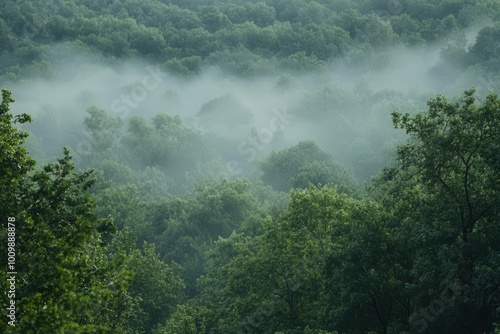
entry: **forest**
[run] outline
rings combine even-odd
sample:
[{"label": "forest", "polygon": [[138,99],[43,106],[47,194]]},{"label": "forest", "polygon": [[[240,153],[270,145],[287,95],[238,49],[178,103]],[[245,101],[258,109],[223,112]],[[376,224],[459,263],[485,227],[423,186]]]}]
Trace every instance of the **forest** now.
[{"label": "forest", "polygon": [[0,333],[27,334],[233,334],[500,334],[500,2],[496,0],[235,0],[0,0],[0,255],[3,259]]}]

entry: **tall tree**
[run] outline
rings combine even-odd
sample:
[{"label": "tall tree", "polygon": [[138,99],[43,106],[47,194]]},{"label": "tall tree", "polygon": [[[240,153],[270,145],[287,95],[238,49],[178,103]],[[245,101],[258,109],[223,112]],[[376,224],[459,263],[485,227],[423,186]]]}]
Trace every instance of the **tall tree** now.
[{"label": "tall tree", "polygon": [[351,190],[355,183],[353,178],[345,168],[334,161],[333,157],[328,153],[324,151],[313,141],[304,141],[290,148],[276,152],[272,152],[270,156],[261,163],[262,179],[265,183],[271,185],[275,190],[282,191],[287,191],[293,187],[304,188],[311,184],[316,186],[321,182],[323,186],[327,183],[335,184]]},{"label": "tall tree", "polygon": [[[65,149],[63,158],[38,170],[34,170],[34,162],[27,154],[23,146],[26,134],[17,130],[13,124],[29,121],[29,115],[12,116],[8,106],[13,100],[9,91],[3,89],[0,109],[0,141],[1,145],[0,166],[0,191],[1,197],[0,216],[3,221],[14,222],[15,228],[9,229],[12,251],[15,255],[15,277],[15,295],[7,299],[7,295],[2,294],[2,303],[5,308],[14,301],[16,307],[15,322],[8,325],[4,320],[0,324],[0,330],[5,333],[103,333],[112,332],[113,323],[124,321],[114,316],[115,309],[107,307],[113,299],[124,294],[130,277],[128,270],[121,270],[104,250],[107,241],[115,229],[110,219],[98,219],[93,213],[94,204],[87,191],[93,182],[90,171],[76,173],[69,152]],[[1,229],[0,238],[7,241],[7,229]],[[0,248],[2,254],[7,254],[6,243],[2,242]],[[1,279],[6,282],[6,272],[1,272]]]},{"label": "tall tree", "polygon": [[490,93],[482,103],[474,97],[475,89],[465,91],[461,98],[451,102],[441,95],[428,102],[429,112],[414,115],[393,113],[394,126],[405,129],[411,138],[408,143],[399,147],[397,167],[386,170],[386,177],[397,185],[393,194],[399,199],[399,219],[403,222],[409,249],[415,251],[412,272],[414,276],[415,309],[426,306],[450,285],[450,280],[467,287],[456,301],[430,317],[420,317],[417,322],[420,329],[432,328],[435,332],[482,333],[492,330],[492,324],[498,320],[498,307],[500,303],[499,261],[500,249],[500,161],[499,157],[500,133],[500,101],[497,95]]}]

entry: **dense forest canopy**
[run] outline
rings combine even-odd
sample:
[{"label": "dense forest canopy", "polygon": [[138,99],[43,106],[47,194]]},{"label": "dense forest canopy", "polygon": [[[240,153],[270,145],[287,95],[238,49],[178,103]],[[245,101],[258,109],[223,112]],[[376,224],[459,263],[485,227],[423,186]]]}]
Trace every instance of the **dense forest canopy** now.
[{"label": "dense forest canopy", "polygon": [[[445,44],[446,56],[462,69],[476,65],[493,68],[498,57],[498,39],[499,3],[493,0],[469,1],[396,1],[238,1],[109,1],[101,2],[80,0],[54,1],[45,2],[3,1],[0,16],[0,39],[2,43],[2,75],[9,79],[20,79],[24,73],[50,75],[52,62],[61,54],[49,52],[54,44],[69,44],[81,51],[97,52],[109,58],[141,57],[160,63],[171,72],[186,75],[195,75],[208,66],[215,66],[236,74],[246,76],[275,73],[285,70],[292,72],[323,70],[333,62],[371,67],[377,59],[377,51],[398,45],[423,46],[434,43]],[[467,45],[471,27],[480,32],[472,48]]]},{"label": "dense forest canopy", "polygon": [[1,333],[225,334],[230,333],[305,334],[500,333],[500,2],[493,0],[324,0],[320,1],[298,0],[145,0],[51,0],[42,2],[1,0],[0,15],[0,218],[5,227],[0,232],[0,250],[4,257]]}]

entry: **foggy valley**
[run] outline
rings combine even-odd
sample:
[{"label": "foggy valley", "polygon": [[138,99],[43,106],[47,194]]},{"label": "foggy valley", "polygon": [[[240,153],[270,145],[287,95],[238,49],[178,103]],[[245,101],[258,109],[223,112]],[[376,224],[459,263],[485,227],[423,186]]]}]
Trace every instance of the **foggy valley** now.
[{"label": "foggy valley", "polygon": [[500,333],[500,73],[500,3],[494,0],[366,0],[277,0],[249,1],[202,0],[28,1],[3,0],[0,15],[0,79],[3,101],[0,107],[0,218],[8,224],[1,234],[6,270],[0,274],[8,282],[1,301],[5,315],[0,324],[1,333],[225,334],[230,333],[307,334]]},{"label": "foggy valley", "polygon": [[[293,73],[278,69],[274,74],[243,78],[214,67],[206,69],[196,76],[187,78],[169,73],[156,64],[139,59],[128,59],[104,62],[91,54],[79,54],[69,45],[53,45],[54,67],[47,75],[5,84],[16,94],[16,103],[12,109],[15,113],[30,113],[36,120],[25,128],[33,134],[32,152],[39,159],[53,158],[62,152],[62,146],[69,146],[77,158],[90,149],[91,136],[82,125],[89,107],[97,107],[107,112],[109,116],[127,121],[132,116],[139,116],[148,121],[156,114],[164,113],[171,116],[179,116],[185,125],[202,133],[216,147],[228,177],[256,167],[248,164],[266,156],[269,152],[293,146],[303,140],[314,140],[333,155],[335,159],[354,171],[360,182],[367,181],[388,164],[394,152],[394,141],[403,139],[402,135],[393,129],[390,112],[394,110],[416,112],[424,110],[428,99],[441,92],[454,96],[469,87],[455,78],[444,78],[433,73],[437,68],[454,69],[455,65],[442,59],[439,55],[445,40],[438,45],[411,48],[395,47],[381,50],[369,60],[376,64],[362,64],[362,70],[348,63],[330,64],[322,73]],[[281,121],[275,132],[269,128],[269,123],[277,112],[289,114],[290,120]],[[489,84],[474,77],[473,83],[483,95]],[[219,99],[223,110],[203,112],[211,103],[216,105]],[[243,167],[235,171],[233,164]],[[50,139],[55,134],[59,139]]]}]

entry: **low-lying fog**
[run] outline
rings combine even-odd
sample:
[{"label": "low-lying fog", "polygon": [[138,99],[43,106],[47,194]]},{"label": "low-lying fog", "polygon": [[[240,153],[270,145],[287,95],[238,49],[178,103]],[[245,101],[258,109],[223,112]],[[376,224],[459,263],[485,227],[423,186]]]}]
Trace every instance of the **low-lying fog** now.
[{"label": "low-lying fog", "polygon": [[[360,180],[367,180],[390,161],[395,143],[405,137],[402,131],[393,129],[390,115],[391,111],[416,112],[425,110],[427,100],[439,93],[456,96],[463,90],[480,83],[455,84],[456,74],[449,82],[434,73],[437,66],[442,66],[440,59],[440,46],[412,49],[400,47],[379,52],[372,57],[372,68],[359,70],[360,66],[332,65],[328,72],[303,75],[283,74],[256,78],[240,78],[222,73],[215,68],[208,69],[195,78],[180,78],[162,71],[160,65],[137,60],[106,62],[99,58],[73,51],[66,45],[54,46],[54,67],[51,78],[35,78],[16,84],[4,82],[3,86],[11,90],[16,101],[12,106],[13,113],[29,113],[35,121],[26,128],[34,134],[38,146],[45,147],[34,154],[54,156],[61,154],[63,146],[70,146],[76,158],[87,135],[82,124],[88,108],[94,106],[104,110],[111,116],[126,120],[136,114],[149,121],[155,114],[179,115],[186,126],[197,129],[211,141],[224,161],[239,164],[244,170],[271,151],[290,146],[307,139],[315,140],[324,148],[332,153],[336,160],[352,169]],[[472,33],[478,33],[476,28],[466,36],[470,41]],[[453,68],[453,64],[445,64],[448,71]]]}]

